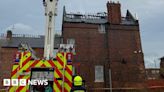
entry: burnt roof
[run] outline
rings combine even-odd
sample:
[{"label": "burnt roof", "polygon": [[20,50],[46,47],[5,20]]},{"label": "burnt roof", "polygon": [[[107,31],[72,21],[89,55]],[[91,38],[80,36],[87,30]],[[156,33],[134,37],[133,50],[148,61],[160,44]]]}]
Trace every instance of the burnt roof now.
[{"label": "burnt roof", "polygon": [[107,23],[107,16],[105,12],[104,14],[98,15],[99,14],[95,15],[97,14],[93,15],[89,15],[75,14],[65,14],[64,17],[64,21],[67,22],[73,22],[77,23],[81,22],[85,23],[100,24]]},{"label": "burnt roof", "polygon": [[[108,23],[108,14],[105,12],[101,12],[93,14],[89,14],[73,13],[67,13],[65,9],[65,6],[63,9],[63,22],[74,23],[79,23],[94,24],[103,24]],[[133,16],[129,10],[127,10],[126,16],[121,18],[121,24],[130,25],[134,25],[138,24],[138,20],[135,18]]]},{"label": "burnt roof", "polygon": [[[44,36],[38,36],[32,37],[25,35],[20,36],[13,37],[10,39],[5,39],[1,40],[1,46],[4,48],[17,48],[20,43],[27,43],[33,48],[44,48]],[[54,47],[54,48],[58,48],[60,43],[61,43],[61,36],[55,36]]]}]

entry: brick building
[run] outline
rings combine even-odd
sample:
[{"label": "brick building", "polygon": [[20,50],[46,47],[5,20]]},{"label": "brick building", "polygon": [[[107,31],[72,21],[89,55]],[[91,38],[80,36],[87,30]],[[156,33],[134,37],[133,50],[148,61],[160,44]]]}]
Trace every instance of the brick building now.
[{"label": "brick building", "polygon": [[139,23],[137,19],[127,10],[126,16],[124,17],[121,16],[121,7],[120,3],[108,2],[107,5],[107,13],[104,12],[91,15],[75,14],[66,12],[65,8],[64,8],[62,28],[63,43],[71,43],[75,44],[76,54],[73,64],[75,65],[76,73],[82,75],[85,80],[87,89],[93,92],[94,88],[108,88],[112,86],[114,88],[128,88],[126,87],[140,88],[144,87],[145,78],[145,69],[144,65],[143,54],[141,45],[140,34]]},{"label": "brick building", "polygon": [[160,73],[162,78],[164,79],[164,57],[160,58],[161,62],[160,60]]},{"label": "brick building", "polygon": [[148,92],[163,92],[164,90],[164,57],[160,58],[161,62],[160,63],[160,68],[152,68],[146,69],[147,80],[146,83],[149,89]]},{"label": "brick building", "polygon": [[[2,80],[5,78],[10,78],[12,67],[12,66],[14,62],[14,57],[18,49],[18,45],[21,43],[26,43],[30,45],[28,46],[31,46],[36,53],[35,53],[38,58],[43,58],[44,39],[44,36],[40,35],[35,35],[19,34],[12,34],[12,32],[10,31],[8,31],[7,34],[1,34],[0,37],[0,72],[1,70],[0,75],[0,89],[5,88],[2,85]],[[55,43],[54,41],[55,46],[54,46],[57,51],[59,45],[61,42],[61,36],[57,36],[56,34],[55,39]]]},{"label": "brick building", "polygon": [[164,57],[160,58],[160,68],[150,68],[146,69],[146,75],[148,80],[161,80],[159,79],[163,80],[164,78]]},{"label": "brick building", "polygon": [[150,79],[155,80],[164,79],[164,57],[162,57],[158,60],[160,60],[160,67],[158,68],[150,68],[146,69],[146,74],[148,81]]},{"label": "brick building", "polygon": [[161,62],[160,63],[160,68],[164,68],[164,57],[160,58]]},{"label": "brick building", "polygon": [[160,70],[160,68],[150,68],[146,69],[146,76],[148,80],[156,80],[161,79]]}]

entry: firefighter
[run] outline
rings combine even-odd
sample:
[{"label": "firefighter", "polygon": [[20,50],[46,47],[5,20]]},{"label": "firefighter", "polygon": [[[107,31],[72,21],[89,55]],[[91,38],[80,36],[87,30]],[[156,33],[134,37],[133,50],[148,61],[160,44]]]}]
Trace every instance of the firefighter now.
[{"label": "firefighter", "polygon": [[82,76],[75,76],[73,82],[73,86],[71,90],[71,92],[86,92],[86,90],[83,86],[83,81],[81,77]]}]

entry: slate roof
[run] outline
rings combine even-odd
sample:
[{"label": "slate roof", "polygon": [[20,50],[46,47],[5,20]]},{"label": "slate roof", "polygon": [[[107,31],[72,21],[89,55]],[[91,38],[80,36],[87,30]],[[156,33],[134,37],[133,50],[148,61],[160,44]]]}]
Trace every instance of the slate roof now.
[{"label": "slate roof", "polygon": [[[11,37],[13,38],[9,40],[10,39],[6,39],[4,40],[3,38],[3,42],[1,39],[1,45],[4,49],[5,47],[9,48],[13,48],[18,47],[18,46],[21,42],[26,43],[27,43],[33,48],[44,48],[44,36],[32,37],[28,37],[25,35],[24,37],[20,36],[19,38],[19,36],[15,37]],[[55,45],[54,48],[58,48],[60,43],[61,43],[61,37],[60,36],[56,36],[55,38],[54,45]]]}]

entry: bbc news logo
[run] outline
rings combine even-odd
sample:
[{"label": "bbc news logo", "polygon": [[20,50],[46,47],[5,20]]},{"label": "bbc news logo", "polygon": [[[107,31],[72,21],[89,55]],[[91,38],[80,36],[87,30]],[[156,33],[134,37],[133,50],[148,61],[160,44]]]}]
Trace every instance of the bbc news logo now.
[{"label": "bbc news logo", "polygon": [[19,79],[3,79],[3,86],[20,86],[33,85],[48,85],[48,80],[41,80],[35,79],[37,80],[32,79],[34,80]]}]

